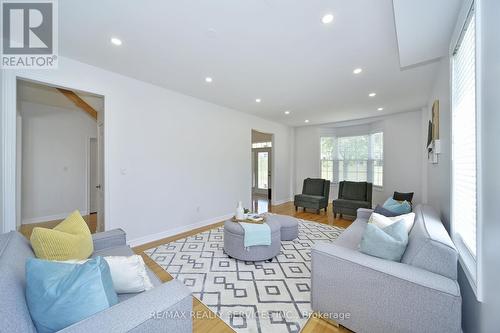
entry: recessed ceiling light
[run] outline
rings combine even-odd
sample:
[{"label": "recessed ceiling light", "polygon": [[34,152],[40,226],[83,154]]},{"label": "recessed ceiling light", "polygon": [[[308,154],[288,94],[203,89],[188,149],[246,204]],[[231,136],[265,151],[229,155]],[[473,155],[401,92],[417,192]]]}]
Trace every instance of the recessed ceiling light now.
[{"label": "recessed ceiling light", "polygon": [[114,37],[112,38],[111,39],[111,43],[118,46],[122,45],[122,41],[119,39]]},{"label": "recessed ceiling light", "polygon": [[376,96],[376,93],[374,92],[370,93],[368,93],[370,94],[367,96],[372,97]]},{"label": "recessed ceiling light", "polygon": [[353,70],[353,73],[356,74],[360,74],[362,72],[362,68],[357,68]]},{"label": "recessed ceiling light", "polygon": [[333,14],[330,13],[325,15],[322,18],[322,23],[325,24],[331,24],[329,23],[333,22],[334,17]]},{"label": "recessed ceiling light", "polygon": [[308,123],[309,123],[309,120],[307,119],[303,122]]},{"label": "recessed ceiling light", "polygon": [[290,111],[288,110],[286,111],[284,111],[285,116],[286,115],[289,115],[290,113]]},{"label": "recessed ceiling light", "polygon": [[210,77],[206,77],[205,80],[208,84],[209,83],[213,82],[213,79]]},{"label": "recessed ceiling light", "polygon": [[260,103],[261,101],[260,97],[259,99],[258,97],[255,101],[256,103]]},{"label": "recessed ceiling light", "polygon": [[376,110],[381,111],[385,110],[384,109],[383,107],[380,107]]}]

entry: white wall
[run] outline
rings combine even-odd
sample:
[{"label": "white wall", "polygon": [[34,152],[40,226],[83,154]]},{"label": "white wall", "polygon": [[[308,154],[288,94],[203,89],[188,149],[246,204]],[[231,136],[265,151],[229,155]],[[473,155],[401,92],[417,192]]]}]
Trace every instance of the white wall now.
[{"label": "white wall", "polygon": [[83,111],[36,104],[23,101],[21,105],[22,127],[22,172],[21,213],[23,224],[40,222],[63,218],[69,213],[77,209],[84,214],[88,214],[88,175],[89,137],[97,138],[97,122]]},{"label": "white wall", "polygon": [[[340,136],[368,134],[371,130],[382,130],[384,134],[384,184],[383,189],[373,189],[373,205],[381,204],[396,191],[407,192],[415,192],[414,203],[422,202],[422,164],[424,141],[421,129],[422,125],[422,111],[413,112],[399,113],[380,118],[318,126],[311,126],[296,128],[295,145],[295,159],[296,163],[295,192],[300,193],[302,189],[303,178],[312,177],[320,177],[320,136],[324,133],[330,132]],[[331,199],[336,198],[338,194],[338,187],[334,184],[331,188]]]},{"label": "white wall", "polygon": [[[291,197],[290,186],[292,167],[290,150],[293,130],[286,126],[213,104],[69,59],[61,58],[58,70],[36,71],[21,71],[10,73],[11,77],[17,74],[25,78],[94,93],[105,96],[105,166],[106,230],[120,227],[127,231],[128,237],[135,244],[166,236],[199,225],[217,221],[233,212],[237,201],[242,200],[249,208],[251,196],[251,129],[274,134],[274,197],[276,201],[286,201]],[[9,89],[6,98],[12,98]]]},{"label": "white wall", "polygon": [[450,195],[451,173],[451,115],[449,73],[449,59],[446,57],[441,60],[425,114],[423,133],[427,138],[427,123],[431,118],[433,102],[437,99],[439,100],[440,120],[440,128],[441,154],[438,155],[438,164],[426,163],[427,180],[427,192],[428,198],[427,203],[433,206],[437,211],[441,213],[441,218],[447,230],[450,231],[450,211],[451,203]]}]

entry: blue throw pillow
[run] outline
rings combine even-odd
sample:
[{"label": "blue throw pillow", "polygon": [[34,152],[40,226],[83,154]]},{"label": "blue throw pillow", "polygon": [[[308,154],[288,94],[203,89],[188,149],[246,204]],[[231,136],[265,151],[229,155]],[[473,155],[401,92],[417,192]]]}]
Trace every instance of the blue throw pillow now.
[{"label": "blue throw pillow", "polygon": [[409,214],[412,210],[411,204],[407,201],[403,201],[401,202],[397,201],[392,198],[388,198],[384,204],[383,203],[383,208],[384,208],[398,215]]},{"label": "blue throw pillow", "polygon": [[387,217],[393,217],[398,216],[403,214],[401,214],[395,213],[385,208],[378,204],[375,208],[373,212]]},{"label": "blue throw pillow", "polygon": [[45,333],[58,331],[70,325],[89,317],[118,303],[117,295],[114,289],[109,267],[106,261],[100,256],[81,264],[64,263],[31,258],[26,261],[26,299],[32,319],[39,333]]},{"label": "blue throw pillow", "polygon": [[402,220],[390,225],[382,229],[372,223],[368,223],[364,232],[360,245],[360,251],[366,254],[384,259],[400,262],[401,259],[406,249],[408,242],[408,233],[404,221]]}]

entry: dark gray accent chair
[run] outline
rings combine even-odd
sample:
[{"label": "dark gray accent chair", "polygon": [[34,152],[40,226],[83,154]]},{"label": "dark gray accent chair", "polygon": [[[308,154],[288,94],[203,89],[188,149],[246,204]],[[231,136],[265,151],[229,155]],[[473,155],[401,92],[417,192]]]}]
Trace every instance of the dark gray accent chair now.
[{"label": "dark gray accent chair", "polygon": [[302,194],[295,195],[294,203],[296,211],[299,207],[303,207],[305,211],[308,208],[317,210],[318,215],[321,209],[325,209],[325,213],[326,212],[328,204],[330,188],[330,181],[323,179],[311,178],[307,178],[304,180]]},{"label": "dark gray accent chair", "polygon": [[333,200],[333,209],[334,217],[335,219],[337,214],[340,214],[340,218],[342,218],[343,214],[351,216],[356,216],[358,208],[365,208],[372,209],[372,183],[364,182],[341,181],[339,184],[338,199]]}]

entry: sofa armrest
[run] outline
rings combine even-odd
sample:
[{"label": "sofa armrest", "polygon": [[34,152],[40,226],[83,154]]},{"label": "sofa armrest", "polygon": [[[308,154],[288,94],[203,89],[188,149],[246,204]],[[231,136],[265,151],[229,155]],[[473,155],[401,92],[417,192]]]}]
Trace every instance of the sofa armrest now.
[{"label": "sofa armrest", "polygon": [[193,301],[190,290],[179,281],[173,280],[128,299],[60,331],[64,333],[114,332],[124,332],[133,331],[134,333],[143,332],[161,332],[192,333],[192,317],[191,317]]},{"label": "sofa armrest", "polygon": [[409,265],[369,256],[358,251],[327,243],[314,245],[312,252],[312,310],[328,314],[349,313],[350,317],[336,320],[341,324],[354,331],[386,332],[391,331],[408,331],[410,327],[417,327],[424,332],[459,332],[461,320],[461,299],[458,281]]},{"label": "sofa armrest", "polygon": [[108,231],[97,233],[92,235],[93,241],[94,251],[98,251],[103,249],[126,245],[126,234],[124,230],[120,229],[114,229]]},{"label": "sofa armrest", "polygon": [[362,208],[358,208],[357,211],[357,218],[365,219],[368,220],[373,212],[373,209]]}]

